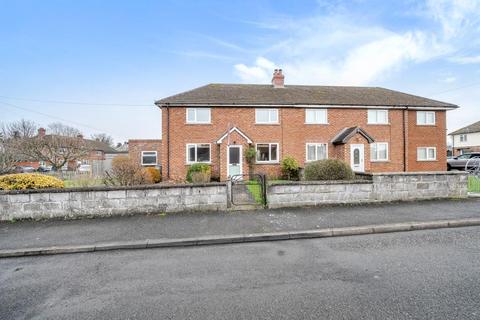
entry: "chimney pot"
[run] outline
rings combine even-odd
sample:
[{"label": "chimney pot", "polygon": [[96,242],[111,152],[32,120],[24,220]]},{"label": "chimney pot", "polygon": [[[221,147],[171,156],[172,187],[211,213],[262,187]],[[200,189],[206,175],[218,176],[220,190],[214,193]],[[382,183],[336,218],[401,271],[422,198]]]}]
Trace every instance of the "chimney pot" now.
[{"label": "chimney pot", "polygon": [[284,88],[284,78],[285,78],[282,72],[282,69],[275,69],[273,74],[272,83],[273,87],[276,88]]},{"label": "chimney pot", "polygon": [[46,129],[41,127],[41,128],[38,129],[38,136],[40,137],[44,137],[46,133]]}]

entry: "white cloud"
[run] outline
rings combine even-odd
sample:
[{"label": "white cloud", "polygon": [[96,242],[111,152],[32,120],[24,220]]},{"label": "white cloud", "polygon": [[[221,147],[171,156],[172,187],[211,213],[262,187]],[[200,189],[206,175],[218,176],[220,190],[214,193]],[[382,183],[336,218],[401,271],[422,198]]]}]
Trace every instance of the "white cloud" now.
[{"label": "white cloud", "polygon": [[[275,65],[285,70],[287,83],[354,85],[367,85],[384,78],[408,65],[417,64],[437,58],[444,58],[457,52],[459,47],[457,42],[460,35],[468,33],[477,26],[480,15],[480,0],[426,0],[424,8],[423,18],[440,23],[441,29],[415,28],[400,32],[394,32],[378,25],[364,25],[354,17],[344,13],[336,14],[328,9],[329,15],[317,16],[302,20],[292,20],[286,19],[282,22],[276,21],[278,40],[250,65],[246,64],[235,64],[235,73],[245,82],[268,83]],[[463,57],[453,61],[460,63],[476,63],[480,57]],[[477,36],[480,32],[480,26],[476,31]],[[261,63],[264,59],[269,63]]]},{"label": "white cloud", "polygon": [[456,80],[456,77],[452,76],[448,76],[440,81],[443,81],[441,82],[448,83],[452,83],[456,82],[457,78]]},{"label": "white cloud", "polygon": [[429,15],[441,24],[443,29],[443,35],[448,38],[460,35],[461,34],[479,26],[480,20],[480,1],[476,0],[427,0],[426,3],[427,15]]},{"label": "white cloud", "polygon": [[476,55],[478,56],[459,56],[453,57],[449,59],[450,61],[455,62],[461,64],[476,64],[480,63],[480,55]]},{"label": "white cloud", "polygon": [[258,57],[255,62],[255,65],[250,67],[243,64],[237,64],[234,66],[236,73],[244,82],[257,83],[268,83],[270,79],[272,70],[276,68],[274,63],[267,59],[263,57]]}]

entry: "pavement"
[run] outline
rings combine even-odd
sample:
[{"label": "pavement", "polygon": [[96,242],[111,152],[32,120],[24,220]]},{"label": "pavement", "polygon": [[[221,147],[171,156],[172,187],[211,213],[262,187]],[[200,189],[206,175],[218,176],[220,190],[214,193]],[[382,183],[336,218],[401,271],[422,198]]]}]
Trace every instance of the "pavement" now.
[{"label": "pavement", "polygon": [[480,313],[480,227],[460,228],[319,239],[249,243],[215,246],[168,248],[160,250],[129,250],[67,255],[0,259],[0,319],[240,319],[440,319],[480,319]]},{"label": "pavement", "polygon": [[480,198],[456,200],[439,200],[374,204],[350,206],[325,206],[321,207],[230,212],[179,213],[156,215],[143,215],[62,221],[56,220],[10,222],[0,223],[0,257],[45,254],[67,253],[105,250],[197,245],[253,241],[261,241],[363,234],[474,225],[480,225]]}]

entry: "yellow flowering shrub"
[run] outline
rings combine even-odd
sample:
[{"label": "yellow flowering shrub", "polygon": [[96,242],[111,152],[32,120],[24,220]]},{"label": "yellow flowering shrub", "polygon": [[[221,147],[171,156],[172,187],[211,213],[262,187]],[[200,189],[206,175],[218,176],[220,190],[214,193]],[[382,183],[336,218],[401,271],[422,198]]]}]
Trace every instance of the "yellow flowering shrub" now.
[{"label": "yellow flowering shrub", "polygon": [[31,173],[21,173],[19,174],[12,174],[0,176],[0,190],[15,190],[34,189],[57,188],[64,188],[64,182],[57,178],[50,176],[41,174]]}]

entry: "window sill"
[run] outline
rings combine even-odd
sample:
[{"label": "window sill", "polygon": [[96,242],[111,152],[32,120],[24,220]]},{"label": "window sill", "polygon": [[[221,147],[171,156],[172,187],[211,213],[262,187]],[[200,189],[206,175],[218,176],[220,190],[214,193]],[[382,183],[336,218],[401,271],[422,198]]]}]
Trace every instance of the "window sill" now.
[{"label": "window sill", "polygon": [[270,162],[257,162],[254,164],[261,165],[267,165],[278,164],[281,162],[277,161],[272,162],[274,161]]},{"label": "window sill", "polygon": [[327,160],[329,158],[324,158],[324,159],[310,160],[306,160],[305,163],[310,163],[323,160]]},{"label": "window sill", "polygon": [[210,165],[213,163],[209,162],[188,162],[184,165],[190,166],[188,165],[199,164],[205,164]]},{"label": "window sill", "polygon": [[427,127],[436,127],[436,124],[417,124],[419,123],[415,124],[418,126]]},{"label": "window sill", "polygon": [[388,163],[391,161],[389,160],[372,160],[369,162],[374,163]]},{"label": "window sill", "polygon": [[417,162],[437,162],[439,161],[435,159],[433,160],[423,160],[417,159]]}]

